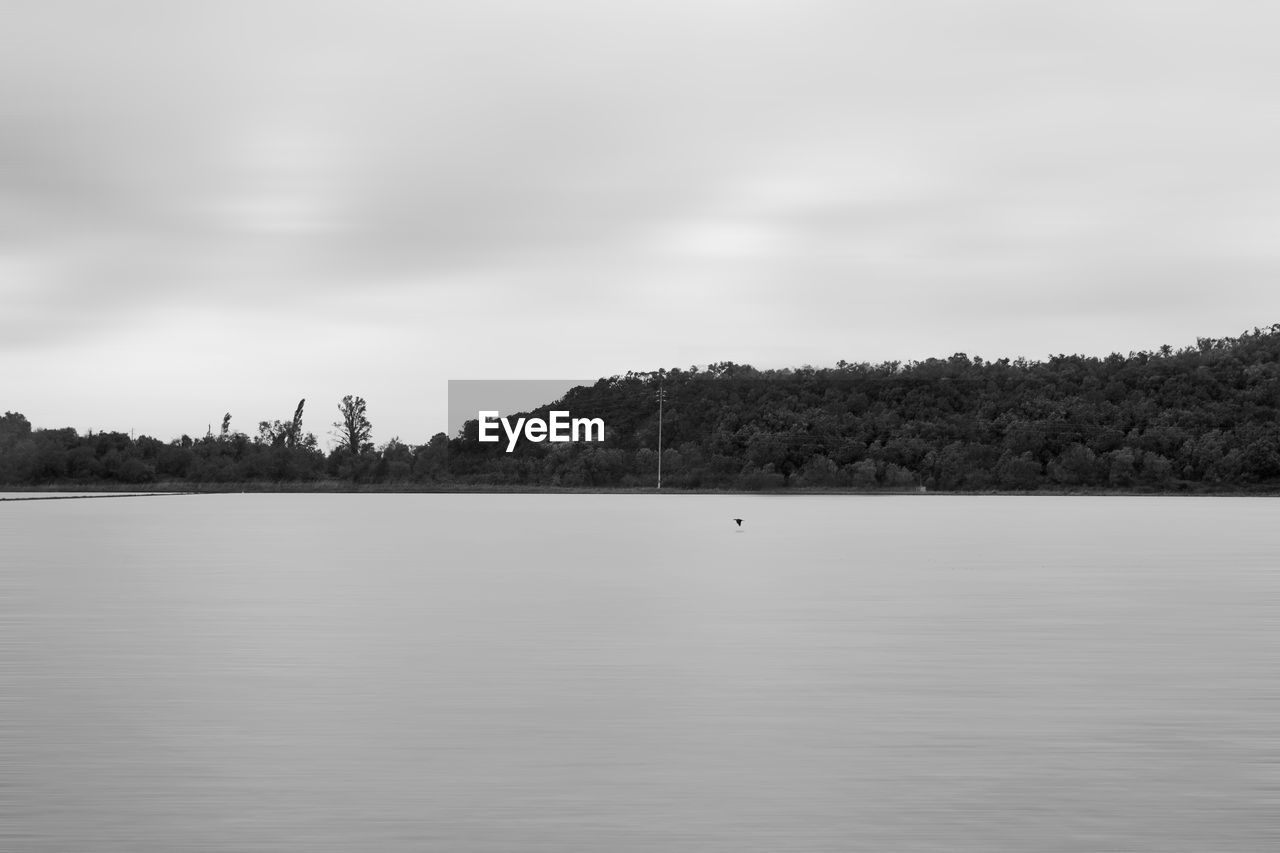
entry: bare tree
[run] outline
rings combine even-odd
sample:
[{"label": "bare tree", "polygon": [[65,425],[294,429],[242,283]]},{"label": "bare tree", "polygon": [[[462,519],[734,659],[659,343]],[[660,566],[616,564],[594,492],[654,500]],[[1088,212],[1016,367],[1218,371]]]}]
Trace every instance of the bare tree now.
[{"label": "bare tree", "polygon": [[372,448],[371,437],[371,425],[366,415],[366,402],[363,398],[346,395],[338,406],[342,420],[334,422],[334,436],[339,440],[339,447],[348,449],[354,454],[359,454]]}]

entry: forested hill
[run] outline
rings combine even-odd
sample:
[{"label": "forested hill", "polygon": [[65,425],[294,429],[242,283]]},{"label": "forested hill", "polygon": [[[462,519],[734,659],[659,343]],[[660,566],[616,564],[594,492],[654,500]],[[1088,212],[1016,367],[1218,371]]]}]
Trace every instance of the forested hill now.
[{"label": "forested hill", "polygon": [[1165,491],[1280,488],[1280,325],[1230,338],[1198,340],[1195,346],[1110,356],[1057,355],[1045,361],[971,358],[962,353],[913,363],[839,364],[834,368],[763,371],[730,363],[606,379],[572,392],[556,408],[605,419],[610,439],[603,445],[521,444],[509,455],[502,446],[476,444],[474,422],[451,445],[450,465],[459,476],[492,482],[592,486],[652,484],[657,474],[658,388],[663,389],[663,487],[764,489],[814,487],[956,490],[1099,488]]},{"label": "forested hill", "polygon": [[[369,443],[362,399],[345,398],[338,447],[327,453],[300,431],[302,403],[291,422],[260,422],[256,438],[230,431],[225,419],[221,433],[166,442],[114,433],[80,436],[73,430],[32,430],[24,416],[10,412],[0,419],[0,482],[10,485],[122,483],[341,482],[435,486],[642,488],[655,486],[658,472],[659,392],[662,396],[662,488],[769,489],[830,488],[948,491],[1117,489],[1141,492],[1280,490],[1280,324],[1232,338],[1198,340],[1194,346],[1103,357],[1057,355],[1044,361],[972,358],[964,354],[909,363],[839,364],[835,367],[764,370],[730,363],[605,378],[528,414],[545,418],[552,409],[605,421],[603,443],[520,443],[508,454],[505,442],[480,443],[472,420],[453,439],[440,434],[423,445]],[[359,421],[350,421],[352,401],[359,404]]]}]

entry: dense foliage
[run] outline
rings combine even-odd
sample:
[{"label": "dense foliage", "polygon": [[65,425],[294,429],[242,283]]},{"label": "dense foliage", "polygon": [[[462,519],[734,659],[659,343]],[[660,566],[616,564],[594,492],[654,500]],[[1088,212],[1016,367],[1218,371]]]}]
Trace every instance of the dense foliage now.
[{"label": "dense foliage", "polygon": [[[8,411],[0,420],[0,485],[21,486],[121,484],[135,486],[160,483],[199,484],[310,482],[325,480],[372,482],[407,479],[411,475],[412,452],[395,438],[377,450],[369,441],[370,425],[364,416],[365,400],[348,396],[338,406],[340,420],[333,424],[338,446],[326,454],[313,433],[302,433],[303,400],[299,402],[291,420],[260,421],[254,437],[232,429],[230,413],[224,416],[218,434],[211,430],[198,440],[186,435],[167,443],[148,436],[133,437],[120,431],[79,434],[72,428],[33,430],[25,415]],[[352,450],[351,435],[357,442]]]},{"label": "dense foliage", "polygon": [[[732,363],[606,378],[529,414],[544,416],[553,408],[606,421],[605,442],[560,444],[523,442],[508,454],[504,443],[478,443],[473,420],[452,440],[441,434],[419,447],[393,440],[377,448],[350,438],[350,420],[335,425],[348,436],[326,455],[312,436],[297,438],[301,404],[292,426],[262,422],[255,438],[229,431],[167,442],[115,433],[80,436],[73,430],[33,430],[23,416],[11,412],[0,419],[0,481],[7,484],[300,481],[335,479],[353,482],[506,487],[652,487],[658,478],[658,390],[664,394],[662,468],[664,488],[762,489],[815,488],[966,490],[1109,489],[1149,491],[1267,490],[1280,486],[1280,324],[1233,338],[1201,339],[1192,347],[1097,357],[1058,355],[1041,362],[971,358],[964,354],[912,363],[857,364],[764,371]],[[352,399],[338,406],[344,417],[352,413]]]}]

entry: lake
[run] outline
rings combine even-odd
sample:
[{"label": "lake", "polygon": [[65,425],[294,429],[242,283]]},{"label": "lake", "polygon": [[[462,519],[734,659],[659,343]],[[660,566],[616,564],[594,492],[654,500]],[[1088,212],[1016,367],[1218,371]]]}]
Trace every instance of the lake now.
[{"label": "lake", "polygon": [[1277,851],[1280,836],[1280,501],[1265,498],[597,495],[234,495],[8,502],[0,506],[0,850],[38,853],[463,851],[1152,851]]}]

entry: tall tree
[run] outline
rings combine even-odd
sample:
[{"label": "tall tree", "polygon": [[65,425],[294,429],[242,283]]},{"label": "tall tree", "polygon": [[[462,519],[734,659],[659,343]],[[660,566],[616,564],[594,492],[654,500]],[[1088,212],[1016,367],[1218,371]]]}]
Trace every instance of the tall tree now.
[{"label": "tall tree", "polygon": [[298,402],[289,430],[286,442],[288,447],[294,447],[298,442],[301,435],[301,429],[303,409],[305,402],[305,397]]},{"label": "tall tree", "polygon": [[335,436],[340,442],[339,448],[349,449],[355,455],[372,448],[371,437],[371,424],[366,415],[366,402],[363,398],[346,395],[338,406],[342,420],[334,422]]}]

